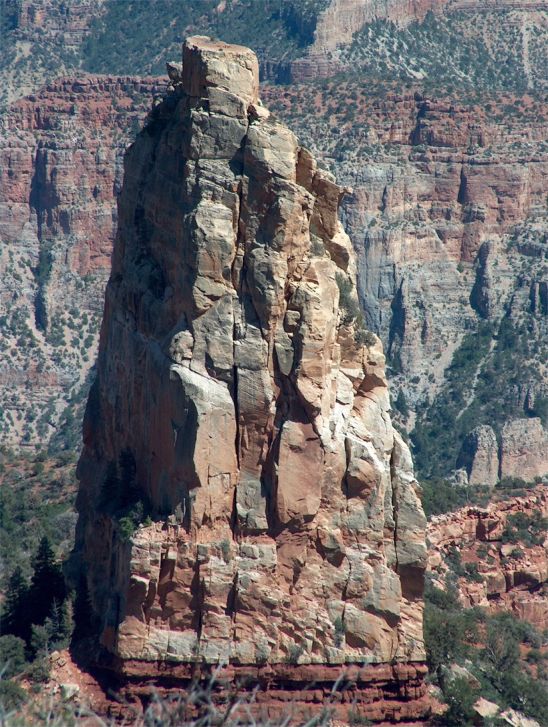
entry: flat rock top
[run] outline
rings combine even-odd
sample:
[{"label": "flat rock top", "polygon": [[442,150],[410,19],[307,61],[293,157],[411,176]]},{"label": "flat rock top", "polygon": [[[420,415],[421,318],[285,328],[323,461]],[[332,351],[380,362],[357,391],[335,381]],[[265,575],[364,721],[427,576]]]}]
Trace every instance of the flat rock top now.
[{"label": "flat rock top", "polygon": [[247,47],[235,44],[231,44],[205,36],[196,35],[188,37],[184,44],[193,50],[200,51],[209,51],[213,53],[220,53],[227,56],[234,55],[246,55],[254,58],[256,54]]},{"label": "flat rock top", "polygon": [[193,36],[186,39],[183,48],[183,85],[185,92],[194,97],[208,97],[210,88],[216,88],[237,95],[252,104],[258,100],[259,83],[259,69],[257,57],[251,50],[242,46],[229,44],[203,36]]}]

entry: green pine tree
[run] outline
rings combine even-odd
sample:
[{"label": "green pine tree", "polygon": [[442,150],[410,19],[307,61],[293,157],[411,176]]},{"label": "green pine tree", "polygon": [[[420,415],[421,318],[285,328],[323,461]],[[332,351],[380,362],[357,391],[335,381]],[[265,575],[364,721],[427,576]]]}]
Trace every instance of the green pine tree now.
[{"label": "green pine tree", "polygon": [[120,497],[120,480],[118,474],[118,470],[115,462],[109,462],[107,468],[101,489],[99,506],[101,510],[112,513],[118,509]]},{"label": "green pine tree", "polygon": [[50,613],[44,623],[48,636],[48,642],[52,649],[61,649],[68,646],[72,629],[72,616],[69,610],[69,604],[68,599],[60,603],[54,599]]},{"label": "green pine tree", "polygon": [[94,619],[93,610],[89,595],[86,578],[82,576],[76,592],[73,608],[73,613],[74,627],[72,636],[75,642],[94,634]]},{"label": "green pine tree", "polygon": [[21,638],[11,635],[5,635],[0,637],[0,672],[2,679],[7,679],[20,673],[24,668],[26,664],[25,651],[25,643]]},{"label": "green pine tree", "polygon": [[63,603],[66,597],[66,590],[63,575],[60,567],[55,558],[54,553],[48,538],[44,536],[40,541],[34,561],[34,570],[29,591],[29,612],[31,624],[42,625],[50,613],[54,602]]},{"label": "green pine tree", "polygon": [[399,411],[406,420],[409,416],[409,409],[406,398],[404,392],[400,389],[397,397],[395,402],[395,406]]},{"label": "green pine tree", "polygon": [[30,620],[28,608],[29,604],[29,587],[27,582],[20,567],[16,567],[9,580],[8,584],[0,621],[0,632],[3,634],[11,634],[28,641],[30,634]]}]

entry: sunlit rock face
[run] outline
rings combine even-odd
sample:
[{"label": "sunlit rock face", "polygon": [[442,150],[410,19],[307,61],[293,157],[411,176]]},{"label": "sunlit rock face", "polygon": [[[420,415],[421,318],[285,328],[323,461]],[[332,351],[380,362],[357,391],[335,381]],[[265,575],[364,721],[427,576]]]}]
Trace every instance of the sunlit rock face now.
[{"label": "sunlit rock face", "polygon": [[88,403],[80,465],[79,519],[76,552],[86,572],[89,593],[105,649],[125,660],[246,665],[328,665],[420,662],[424,658],[422,632],[422,587],[425,564],[425,523],[408,448],[393,428],[380,339],[362,329],[357,307],[354,252],[336,216],[342,191],[287,128],[273,119],[259,101],[257,59],[250,50],[194,36],[185,42],[181,77],[173,70],[175,85],[127,153],[112,271],[107,288],[96,381]]}]

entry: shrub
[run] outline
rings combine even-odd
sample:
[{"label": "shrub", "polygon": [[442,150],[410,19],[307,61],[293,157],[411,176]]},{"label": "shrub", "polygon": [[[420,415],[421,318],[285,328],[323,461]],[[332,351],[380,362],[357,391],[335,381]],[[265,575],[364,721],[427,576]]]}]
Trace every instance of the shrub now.
[{"label": "shrub", "polygon": [[523,489],[527,487],[526,481],[518,477],[511,477],[507,476],[502,478],[497,485],[498,488],[505,489]]},{"label": "shrub", "polygon": [[478,571],[478,567],[476,563],[466,563],[464,566],[464,576],[467,580],[480,583],[483,582],[483,577]]},{"label": "shrub", "polygon": [[448,708],[446,712],[437,720],[437,724],[446,725],[452,727],[473,725],[474,710],[473,706],[478,697],[477,691],[473,689],[468,680],[464,677],[457,677],[448,682],[443,689],[443,696]]},{"label": "shrub", "polygon": [[50,665],[47,656],[34,661],[28,669],[27,673],[29,680],[36,684],[43,684],[49,681],[50,677]]},{"label": "shrub", "polygon": [[357,711],[352,709],[348,711],[348,721],[349,725],[362,725],[368,726],[373,724],[368,718],[361,714]]},{"label": "shrub", "polygon": [[464,657],[467,652],[465,641],[466,627],[460,611],[450,611],[442,609],[427,601],[425,605],[424,618],[424,633],[427,663],[430,670],[439,677],[443,666],[454,662]]},{"label": "shrub", "polygon": [[541,511],[535,511],[530,514],[519,512],[510,515],[507,520],[501,538],[503,543],[514,543],[523,542],[526,546],[540,545],[544,542],[545,536],[548,529],[548,518],[543,518]]},{"label": "shrub", "polygon": [[19,685],[12,681],[4,679],[0,680],[0,715],[3,715],[17,709],[23,705],[27,697],[26,693]]},{"label": "shrub", "polygon": [[443,478],[434,477],[426,479],[420,481],[423,491],[422,498],[422,502],[425,512],[428,517],[434,515],[456,510],[467,504],[472,504],[481,503],[486,495],[485,491],[478,487],[456,487],[450,482]]},{"label": "shrub", "polygon": [[343,314],[342,319],[343,323],[347,324],[352,322],[360,313],[359,305],[355,295],[355,289],[350,279],[341,273],[336,273],[336,280],[339,290],[339,305]]},{"label": "shrub", "polygon": [[133,518],[129,516],[125,516],[118,520],[118,530],[120,537],[123,542],[127,542],[131,539],[137,528],[137,526]]}]

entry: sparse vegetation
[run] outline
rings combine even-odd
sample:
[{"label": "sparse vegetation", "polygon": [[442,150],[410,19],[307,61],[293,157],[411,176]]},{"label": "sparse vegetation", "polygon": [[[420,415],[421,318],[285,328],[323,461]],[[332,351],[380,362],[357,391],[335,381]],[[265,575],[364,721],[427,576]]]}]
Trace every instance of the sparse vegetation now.
[{"label": "sparse vegetation", "polygon": [[336,280],[339,291],[339,303],[342,313],[342,322],[348,324],[354,321],[360,314],[360,310],[355,288],[350,278],[341,273],[336,273]]},{"label": "sparse vegetation", "polygon": [[[496,22],[491,21],[493,14],[465,10],[440,15],[429,12],[422,22],[414,22],[404,28],[385,20],[378,20],[367,25],[354,35],[352,44],[343,50],[343,58],[354,65],[359,72],[373,78],[419,80],[428,89],[443,87],[449,93],[465,89],[472,95],[478,88],[511,88],[521,92],[527,88],[528,82],[542,85],[542,55],[535,50],[530,58],[528,78],[522,53],[521,28],[509,11],[501,10],[496,13]],[[514,113],[516,107],[511,107],[506,113]]]},{"label": "sparse vegetation", "polygon": [[456,510],[466,505],[484,505],[489,501],[490,491],[488,487],[471,486],[467,487],[457,486],[453,483],[445,479],[434,477],[433,478],[421,479],[422,493],[422,503],[427,516],[431,516]]},{"label": "sparse vegetation", "polygon": [[178,56],[183,28],[189,36],[195,33],[206,34],[229,42],[253,46],[259,55],[271,58],[289,59],[301,54],[312,41],[318,13],[328,4],[326,0],[310,0],[281,3],[271,0],[245,0],[241,2],[228,2],[222,13],[218,13],[218,2],[214,0],[192,0],[182,3],[172,0],[150,3],[128,0],[122,4],[116,0],[107,0],[105,12],[94,20],[91,31],[83,46],[82,54],[84,68],[93,72],[128,74],[165,73],[165,60]]},{"label": "sparse vegetation", "polygon": [[[546,685],[528,672],[520,658],[520,644],[538,643],[539,635],[531,625],[518,620],[510,614],[504,613],[490,616],[480,609],[467,609],[460,607],[455,586],[450,580],[445,590],[441,590],[431,585],[427,585],[425,615],[425,638],[428,664],[436,683],[441,689],[449,709],[438,723],[448,725],[471,725],[471,707],[480,695],[504,707],[511,707],[544,724],[548,708]],[[479,686],[474,687],[472,681],[463,682],[462,677],[448,678],[447,666],[453,664],[465,666]]]},{"label": "sparse vegetation", "polygon": [[546,537],[548,530],[548,519],[543,517],[541,511],[535,511],[530,514],[523,512],[514,513],[509,516],[502,534],[502,542],[507,543],[522,543],[526,546],[531,547],[535,545],[542,545]]}]

